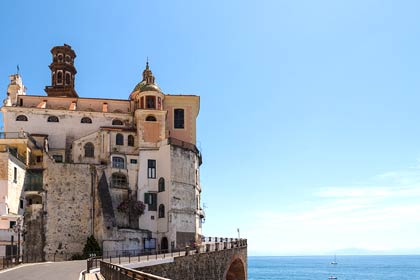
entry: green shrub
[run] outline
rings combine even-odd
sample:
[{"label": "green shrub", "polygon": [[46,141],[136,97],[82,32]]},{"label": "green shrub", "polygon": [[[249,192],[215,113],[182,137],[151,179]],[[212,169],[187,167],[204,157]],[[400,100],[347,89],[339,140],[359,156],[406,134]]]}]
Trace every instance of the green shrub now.
[{"label": "green shrub", "polygon": [[92,255],[90,254],[95,254],[97,256],[101,256],[102,254],[102,250],[98,243],[94,237],[93,235],[92,235],[88,237],[85,245],[83,249],[83,257],[86,258],[90,257]]}]

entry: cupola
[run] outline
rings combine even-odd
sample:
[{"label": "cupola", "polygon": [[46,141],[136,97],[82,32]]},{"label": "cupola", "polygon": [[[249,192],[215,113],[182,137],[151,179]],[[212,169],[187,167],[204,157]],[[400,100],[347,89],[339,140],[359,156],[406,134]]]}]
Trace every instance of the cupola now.
[{"label": "cupola", "polygon": [[130,100],[135,101],[135,105],[136,109],[155,109],[162,110],[162,103],[164,96],[159,86],[155,82],[155,78],[150,68],[147,60],[146,67],[142,74],[142,81],[137,84],[130,95]]}]

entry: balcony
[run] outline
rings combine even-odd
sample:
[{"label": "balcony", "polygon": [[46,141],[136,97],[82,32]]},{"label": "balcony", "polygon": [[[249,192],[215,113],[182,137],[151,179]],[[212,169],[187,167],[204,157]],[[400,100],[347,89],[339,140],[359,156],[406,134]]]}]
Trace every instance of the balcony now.
[{"label": "balcony", "polygon": [[26,132],[22,131],[20,132],[0,132],[0,139],[27,139],[31,141],[35,146],[36,144],[36,142],[30,134]]},{"label": "balcony", "polygon": [[38,191],[43,191],[43,186],[42,182],[40,183],[38,183],[24,184],[24,188],[25,192],[31,191],[35,191],[40,192]]}]

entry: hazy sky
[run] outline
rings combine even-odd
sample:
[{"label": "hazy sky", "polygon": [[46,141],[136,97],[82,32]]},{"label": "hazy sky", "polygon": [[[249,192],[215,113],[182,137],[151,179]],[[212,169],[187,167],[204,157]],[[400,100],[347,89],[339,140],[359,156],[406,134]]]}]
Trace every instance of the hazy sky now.
[{"label": "hazy sky", "polygon": [[4,99],[10,74],[15,73],[17,63],[29,94],[44,94],[44,87],[50,84],[51,47],[68,43],[76,52],[76,90],[81,97],[127,98],[141,78],[147,56],[157,81],[165,93],[197,94],[201,96],[201,106],[198,121],[198,145],[205,157],[201,170],[202,195],[207,217],[203,232],[208,236],[235,237],[240,227],[241,236],[249,238],[249,255],[282,255],[330,253],[349,248],[409,253],[420,246],[420,1],[355,0],[349,1],[266,1],[262,0],[248,1],[31,1],[0,1],[0,88]]}]

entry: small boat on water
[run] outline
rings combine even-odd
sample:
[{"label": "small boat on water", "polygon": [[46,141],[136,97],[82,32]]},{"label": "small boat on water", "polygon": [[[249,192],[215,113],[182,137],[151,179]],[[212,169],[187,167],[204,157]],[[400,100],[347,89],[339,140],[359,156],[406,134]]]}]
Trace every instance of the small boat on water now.
[{"label": "small boat on water", "polygon": [[335,276],[332,276],[328,277],[328,279],[333,280],[333,279],[337,279],[337,277]]},{"label": "small boat on water", "polygon": [[335,254],[334,256],[334,261],[333,261],[329,264],[336,265],[337,265],[336,256]]}]

